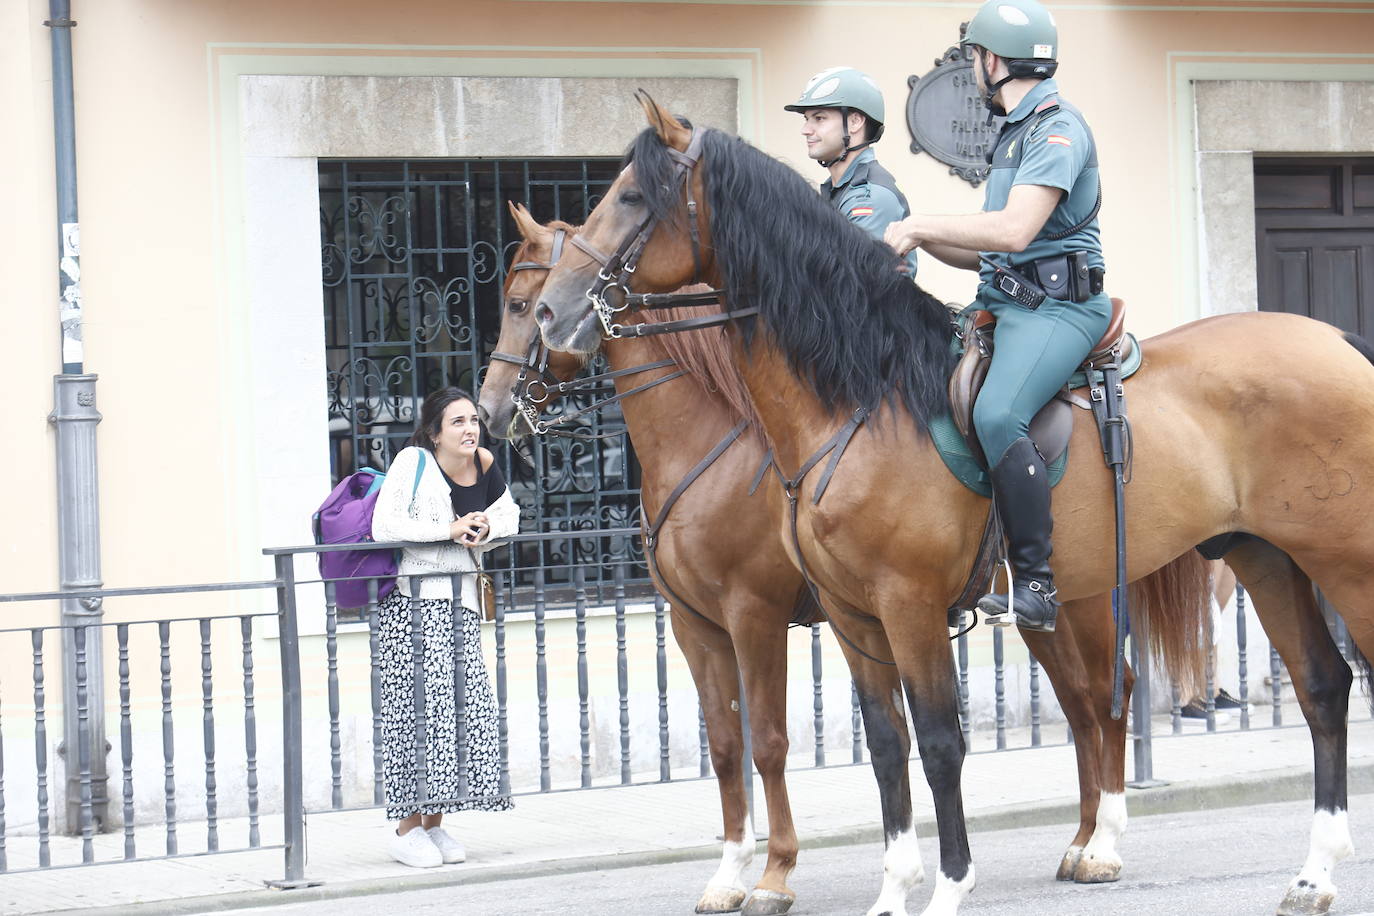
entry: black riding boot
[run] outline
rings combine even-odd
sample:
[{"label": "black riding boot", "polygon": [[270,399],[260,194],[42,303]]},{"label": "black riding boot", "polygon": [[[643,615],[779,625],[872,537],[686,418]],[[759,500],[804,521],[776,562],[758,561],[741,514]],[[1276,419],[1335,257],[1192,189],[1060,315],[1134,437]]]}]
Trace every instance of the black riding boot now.
[{"label": "black riding boot", "polygon": [[[1012,604],[1016,624],[1027,631],[1054,632],[1058,606],[1049,563],[1053,523],[1050,511],[1050,489],[1046,464],[1032,440],[1023,436],[1012,444],[990,473],[999,514],[1008,542],[1008,559],[1013,569]],[[980,598],[978,606],[994,625],[1009,625],[1006,594],[993,593]]]}]

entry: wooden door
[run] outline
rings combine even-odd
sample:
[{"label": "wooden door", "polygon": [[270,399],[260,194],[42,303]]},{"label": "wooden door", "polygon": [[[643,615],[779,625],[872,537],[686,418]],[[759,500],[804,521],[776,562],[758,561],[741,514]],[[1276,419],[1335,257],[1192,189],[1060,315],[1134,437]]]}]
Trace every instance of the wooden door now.
[{"label": "wooden door", "polygon": [[[1314,158],[1306,159],[1255,159],[1255,191],[1259,309],[1288,312],[1316,318],[1369,339],[1374,338],[1374,158]],[[1348,655],[1349,637],[1343,621],[1318,589],[1318,601],[1336,644]]]},{"label": "wooden door", "polygon": [[1374,158],[1256,159],[1255,188],[1259,309],[1289,312],[1317,318],[1366,337],[1374,336]]}]

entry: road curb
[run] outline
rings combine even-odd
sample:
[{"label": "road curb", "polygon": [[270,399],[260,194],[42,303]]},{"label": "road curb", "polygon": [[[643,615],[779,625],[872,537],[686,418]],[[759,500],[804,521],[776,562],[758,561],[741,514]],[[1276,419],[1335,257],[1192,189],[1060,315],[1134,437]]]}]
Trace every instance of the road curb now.
[{"label": "road curb", "polygon": [[[565,874],[714,859],[721,853],[719,844],[464,868],[447,868],[406,877],[339,882],[290,890],[263,889],[120,906],[120,911],[131,916],[182,916],[238,909],[268,908],[279,905]],[[1250,804],[1309,799],[1312,794],[1312,768],[1299,767],[1128,790],[1127,807],[1132,817],[1234,807]],[[1076,823],[1079,805],[1076,799],[1061,799],[1010,806],[967,816],[970,833]],[[802,850],[881,842],[881,825],[815,833],[800,841]],[[1374,761],[1351,763],[1348,772],[1350,795],[1374,793]],[[108,916],[109,908],[85,908],[56,911],[68,916]],[[915,818],[917,831],[927,836],[934,828],[933,814]]]}]

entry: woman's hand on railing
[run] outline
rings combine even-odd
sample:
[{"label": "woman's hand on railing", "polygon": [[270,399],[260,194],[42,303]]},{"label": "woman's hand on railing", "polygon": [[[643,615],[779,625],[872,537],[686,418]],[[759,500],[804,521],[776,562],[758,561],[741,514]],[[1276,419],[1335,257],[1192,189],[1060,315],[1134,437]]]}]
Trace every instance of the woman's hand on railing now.
[{"label": "woman's hand on railing", "polygon": [[468,545],[475,545],[482,542],[489,535],[490,525],[486,513],[475,511],[467,514],[455,520],[450,527],[450,533],[452,540]]}]

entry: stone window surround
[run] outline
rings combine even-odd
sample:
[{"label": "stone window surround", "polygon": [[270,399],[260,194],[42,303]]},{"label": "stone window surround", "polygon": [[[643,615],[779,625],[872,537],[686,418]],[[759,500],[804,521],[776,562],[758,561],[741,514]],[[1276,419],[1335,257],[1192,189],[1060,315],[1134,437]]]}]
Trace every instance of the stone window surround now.
[{"label": "stone window surround", "polygon": [[[512,158],[617,156],[644,121],[631,92],[641,86],[670,108],[692,113],[696,123],[738,132],[742,88],[735,77],[578,77],[279,75],[238,75],[238,166],[242,198],[242,294],[231,334],[246,381],[235,393],[248,443],[239,442],[255,470],[242,532],[247,549],[310,542],[309,517],[328,489],[329,471],[324,335],[319,238],[318,159],[383,157],[397,159],[493,157]],[[514,127],[510,111],[538,111],[527,123],[553,125],[545,131]],[[320,631],[323,624],[322,606],[302,615],[302,632]],[[298,576],[314,571],[313,558],[298,559]]]},{"label": "stone window surround", "polygon": [[1374,81],[1291,81],[1252,79],[1194,81],[1195,155],[1197,190],[1200,316],[1258,309],[1254,198],[1254,160],[1257,155],[1317,156],[1324,155],[1369,155],[1374,149]]}]

